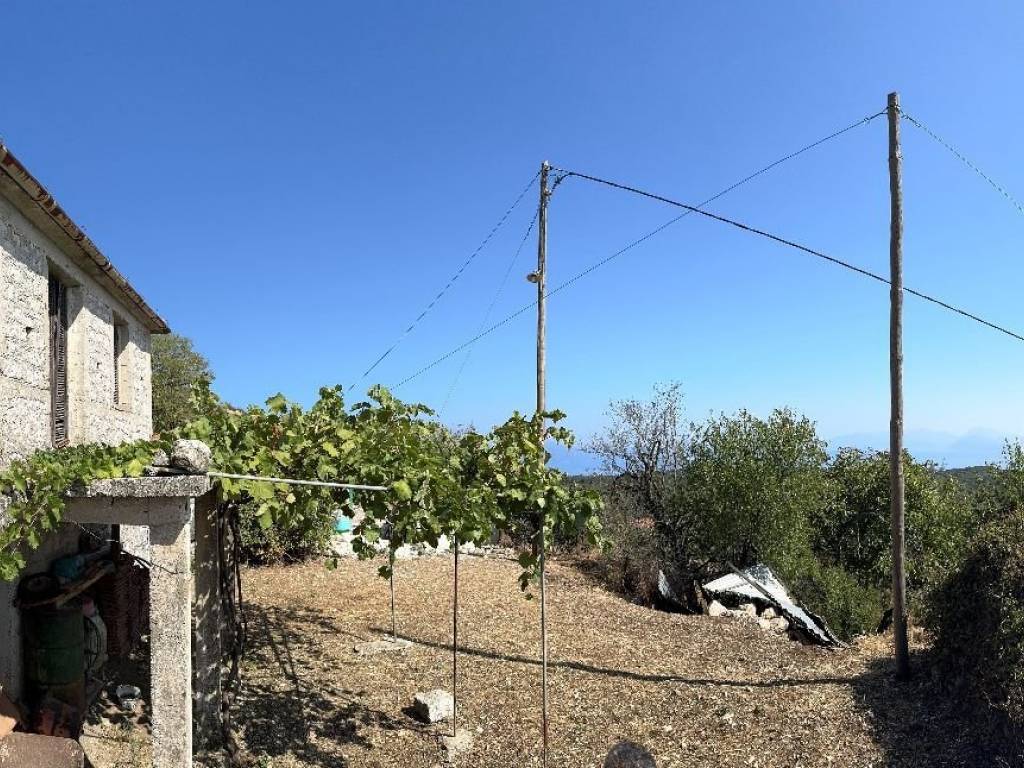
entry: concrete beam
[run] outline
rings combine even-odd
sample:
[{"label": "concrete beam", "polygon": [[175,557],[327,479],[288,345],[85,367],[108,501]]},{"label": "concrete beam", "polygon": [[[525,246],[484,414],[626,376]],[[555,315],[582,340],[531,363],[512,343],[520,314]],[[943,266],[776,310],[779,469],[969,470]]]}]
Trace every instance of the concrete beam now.
[{"label": "concrete beam", "polygon": [[189,505],[187,501],[181,501],[181,521],[153,525],[150,529],[152,564],[150,579],[151,706],[153,731],[153,768],[192,768],[192,717],[191,598],[190,527],[188,523]]}]

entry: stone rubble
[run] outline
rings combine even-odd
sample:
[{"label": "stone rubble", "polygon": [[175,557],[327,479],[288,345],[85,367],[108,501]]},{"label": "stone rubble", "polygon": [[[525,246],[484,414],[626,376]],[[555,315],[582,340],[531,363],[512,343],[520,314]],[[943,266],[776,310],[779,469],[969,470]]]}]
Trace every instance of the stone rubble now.
[{"label": "stone rubble", "polygon": [[434,689],[429,691],[416,693],[413,703],[413,708],[418,717],[428,723],[434,723],[450,718],[454,711],[454,700],[452,694],[442,689]]},{"label": "stone rubble", "polygon": [[178,439],[173,445],[170,460],[170,465],[175,468],[181,469],[193,474],[204,474],[210,469],[211,455],[211,450],[206,444],[198,440],[190,440]]},{"label": "stone rubble", "polygon": [[752,603],[744,603],[737,609],[729,609],[717,600],[713,600],[708,607],[707,614],[713,617],[722,617],[756,621],[759,627],[764,631],[769,632],[784,633],[789,629],[790,623],[786,618],[779,616],[776,610],[771,607],[765,608],[759,617],[757,607]]}]

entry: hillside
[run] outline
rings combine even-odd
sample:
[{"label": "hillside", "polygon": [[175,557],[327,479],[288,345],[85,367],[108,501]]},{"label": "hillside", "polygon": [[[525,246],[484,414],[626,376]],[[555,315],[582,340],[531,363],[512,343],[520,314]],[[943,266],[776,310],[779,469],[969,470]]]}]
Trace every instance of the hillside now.
[{"label": "hillside", "polygon": [[[837,652],[802,646],[783,636],[763,633],[755,624],[733,619],[660,613],[629,603],[599,587],[570,564],[552,564],[549,584],[551,766],[597,766],[616,739],[632,739],[652,749],[661,768],[740,766],[958,766],[980,764],[962,725],[922,672],[911,684],[892,682],[888,641],[874,637]],[[382,636],[389,624],[387,583],[377,578],[374,564],[345,560],[335,572],[316,564],[245,571],[250,649],[235,710],[249,749],[266,768],[393,766],[432,768],[443,761],[437,738],[450,725],[425,726],[410,716],[408,708],[416,691],[451,687],[451,559],[438,557],[399,562],[396,580],[399,633],[415,642],[410,651],[363,658],[354,654],[353,644]],[[479,768],[539,765],[539,687],[537,602],[525,600],[515,587],[516,564],[508,560],[463,557],[460,573],[460,727],[471,729],[476,742],[457,764]],[[914,664],[923,669],[926,648],[916,643]]]}]

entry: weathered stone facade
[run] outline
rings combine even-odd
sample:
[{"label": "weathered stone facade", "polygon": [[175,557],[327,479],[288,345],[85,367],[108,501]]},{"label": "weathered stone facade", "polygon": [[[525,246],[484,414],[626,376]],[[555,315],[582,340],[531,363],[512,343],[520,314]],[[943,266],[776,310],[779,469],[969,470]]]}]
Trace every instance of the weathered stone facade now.
[{"label": "weathered stone facade", "polygon": [[[0,465],[50,445],[50,386],[48,320],[48,277],[53,271],[69,286],[68,381],[70,438],[72,443],[98,442],[115,443],[151,436],[150,332],[120,302],[103,289],[6,200],[0,197],[0,370]],[[122,402],[114,403],[114,320],[128,331],[121,374]]]},{"label": "weathered stone facade", "polygon": [[[27,217],[47,210],[28,208],[21,189],[0,172],[0,288],[0,469],[18,458],[52,446],[49,332],[49,276],[54,273],[68,289],[67,397],[69,443],[74,444],[99,442],[111,444],[150,437],[152,430],[150,332],[136,309],[101,284],[71,240],[58,242]],[[0,582],[0,687],[17,698],[22,688],[20,624],[18,611],[11,606],[17,585]],[[67,525],[45,539],[39,549],[30,554],[26,574],[44,569],[53,558],[76,551],[81,529]],[[145,528],[123,532],[141,548],[149,539]],[[114,324],[125,334],[122,351],[115,355]],[[119,371],[119,396],[115,403],[114,384],[115,364]]]}]

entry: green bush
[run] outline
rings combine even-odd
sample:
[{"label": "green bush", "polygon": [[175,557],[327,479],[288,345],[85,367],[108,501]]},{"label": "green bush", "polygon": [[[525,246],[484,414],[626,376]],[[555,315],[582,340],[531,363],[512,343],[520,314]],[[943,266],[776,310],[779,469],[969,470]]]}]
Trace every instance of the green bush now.
[{"label": "green bush", "polygon": [[333,513],[321,513],[315,521],[303,521],[299,524],[263,527],[258,502],[250,501],[241,503],[239,511],[239,526],[242,559],[249,564],[262,565],[286,562],[297,562],[326,554],[333,534],[335,521]]},{"label": "green bush", "polygon": [[[891,531],[889,454],[885,452],[864,452],[850,447],[839,451],[828,467],[828,477],[835,491],[829,502],[812,513],[815,554],[825,563],[840,567],[855,577],[859,584],[889,591],[891,583]],[[967,495],[955,479],[940,474],[935,464],[916,462],[904,452],[903,463],[905,482],[905,546],[908,589],[912,591],[924,589],[940,581],[959,561],[972,532],[974,516]]]},{"label": "green bush", "polygon": [[736,416],[720,416],[696,427],[690,442],[683,489],[675,506],[684,521],[695,521],[700,555],[719,563],[733,563],[740,568],[763,561],[776,569],[784,579],[790,579],[806,568],[811,556],[810,518],[829,500],[829,486],[823,467],[826,459],[825,444],[818,439],[812,422],[787,410],[777,410],[765,421],[741,410]]},{"label": "green bush", "polygon": [[1024,729],[1024,511],[1016,509],[985,525],[974,541],[962,564],[931,597],[929,603],[928,622],[935,634],[935,648],[941,667],[952,684],[967,691],[973,700],[987,704],[1007,728]]},{"label": "green bush", "polygon": [[862,585],[854,576],[840,567],[823,565],[812,560],[795,576],[789,585],[794,597],[809,610],[821,617],[838,637],[848,639],[860,634],[867,634],[875,631],[884,610],[881,590]]}]

